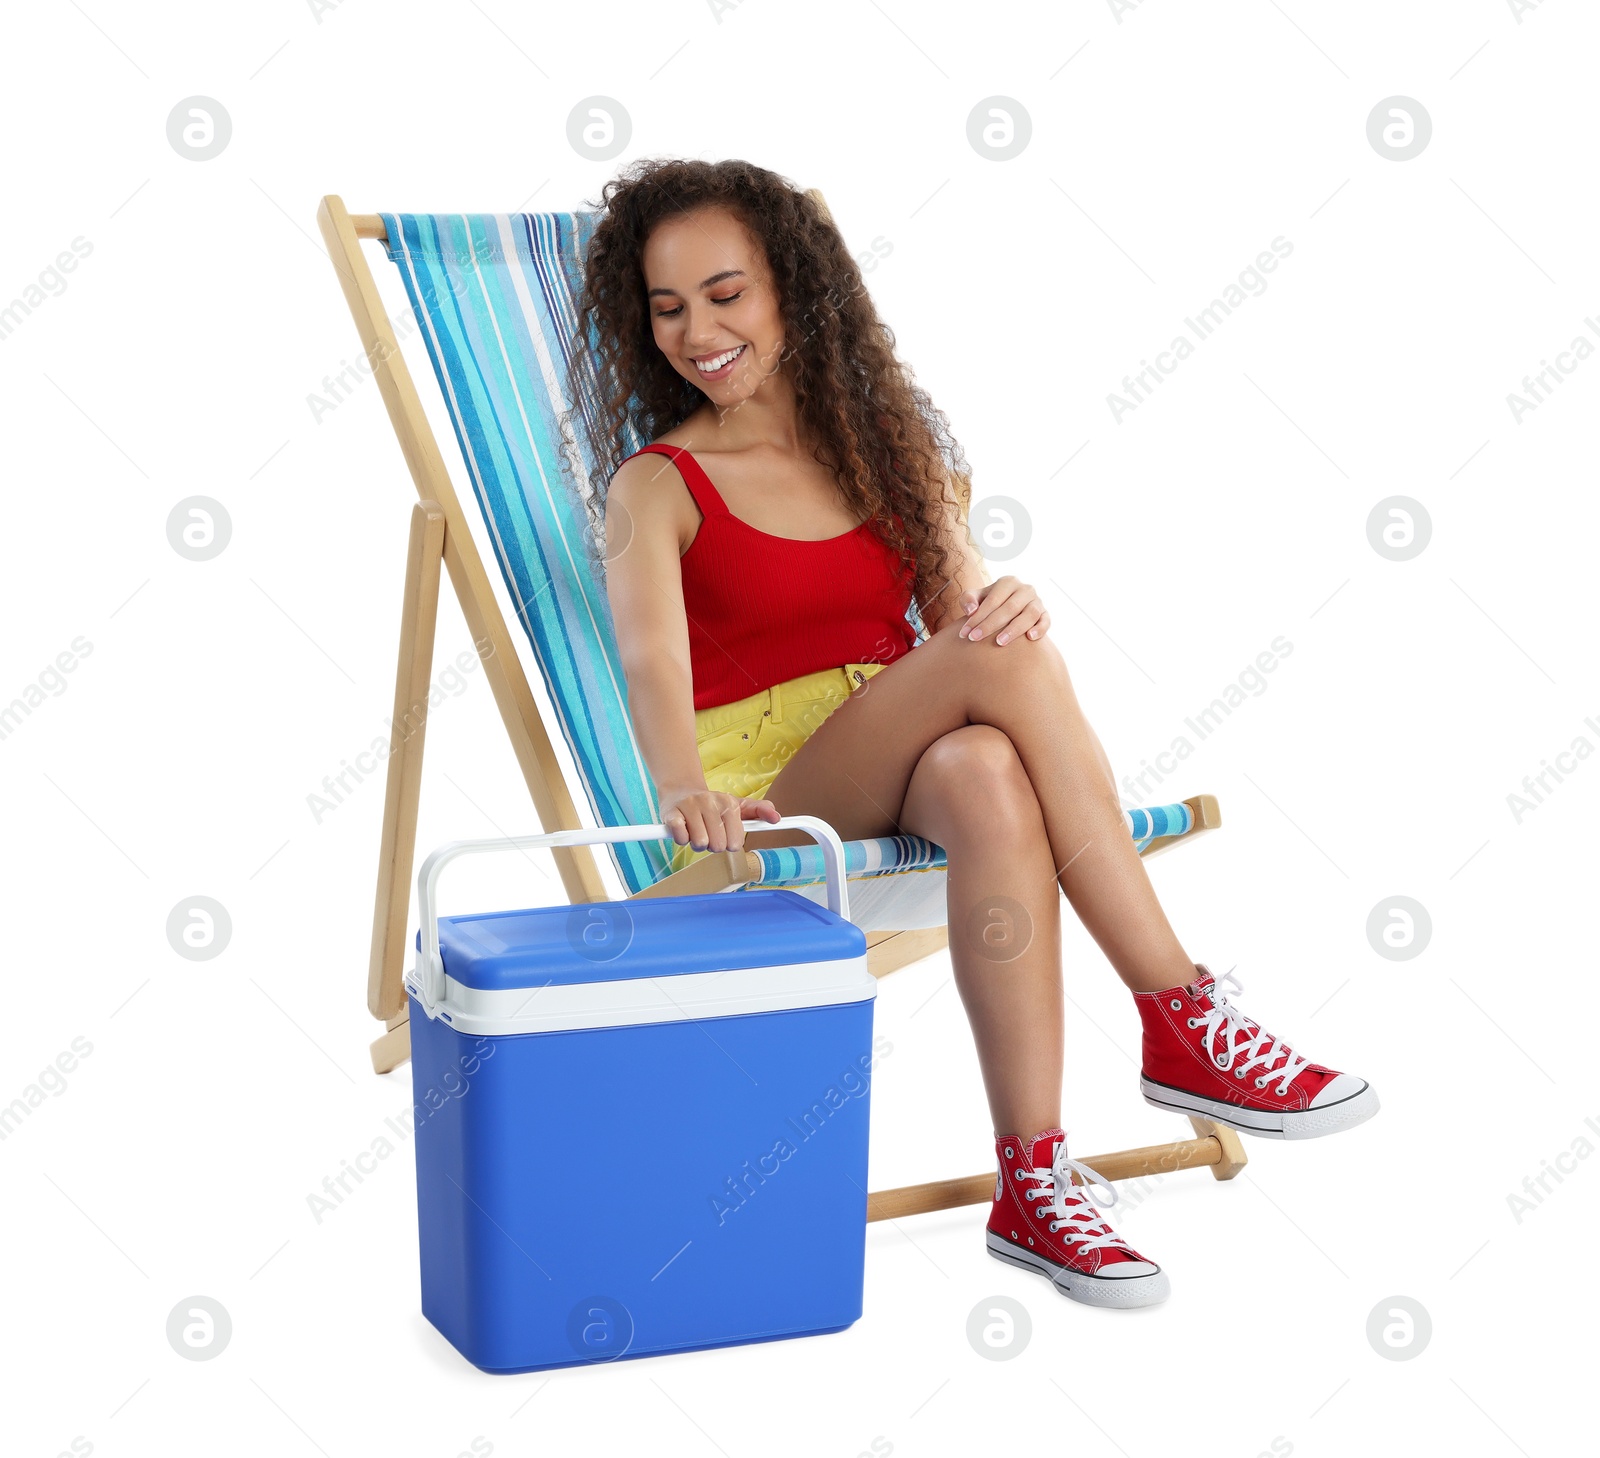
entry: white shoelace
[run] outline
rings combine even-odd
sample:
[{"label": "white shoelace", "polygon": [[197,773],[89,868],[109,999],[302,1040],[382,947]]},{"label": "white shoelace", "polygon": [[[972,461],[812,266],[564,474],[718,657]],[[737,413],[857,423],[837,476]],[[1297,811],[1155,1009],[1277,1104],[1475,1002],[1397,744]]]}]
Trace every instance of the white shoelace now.
[{"label": "white shoelace", "polygon": [[[1116,1203],[1117,1195],[1111,1185],[1085,1164],[1067,1157],[1065,1139],[1057,1144],[1052,1166],[1048,1169],[1026,1168],[1021,1171],[1023,1177],[1038,1182],[1037,1188],[1023,1191],[1026,1203],[1050,1195],[1050,1203],[1040,1208],[1057,1217],[1047,1227],[1051,1233],[1064,1228],[1071,1238],[1069,1245],[1081,1241],[1083,1251],[1114,1247],[1131,1250],[1122,1236],[1111,1230],[1087,1196],[1088,1187],[1095,1184],[1106,1191],[1108,1208]],[[1076,1187],[1070,1179],[1074,1170],[1084,1183]],[[1105,1230],[1096,1233],[1095,1226],[1104,1226]]]},{"label": "white shoelace", "polygon": [[[1236,1070],[1242,1078],[1259,1064],[1262,1071],[1255,1081],[1259,1089],[1275,1079],[1279,1081],[1275,1093],[1280,1097],[1288,1094],[1290,1081],[1311,1062],[1266,1033],[1259,1024],[1227,1001],[1224,988],[1237,993],[1243,990],[1242,985],[1231,970],[1213,984],[1210,993],[1212,1005],[1201,1018],[1188,1018],[1190,1028],[1203,1028],[1202,1046],[1220,1071]],[[1281,1068],[1271,1066],[1281,1057],[1286,1060]]]}]

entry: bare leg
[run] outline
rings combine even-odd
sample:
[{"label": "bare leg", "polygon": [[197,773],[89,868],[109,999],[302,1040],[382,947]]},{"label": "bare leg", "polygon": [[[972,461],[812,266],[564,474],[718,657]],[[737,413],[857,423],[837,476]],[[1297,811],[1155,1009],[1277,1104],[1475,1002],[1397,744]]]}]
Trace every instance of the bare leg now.
[{"label": "bare leg", "polygon": [[945,848],[948,858],[949,947],[957,988],[973,1031],[995,1131],[1025,1138],[1059,1124],[1063,1058],[1063,1028],[1059,889],[1048,875],[1050,851],[1042,811],[1010,739],[991,726],[971,725],[942,736],[920,757],[906,795],[900,822]]},{"label": "bare leg", "polygon": [[[1129,833],[1097,741],[1080,708],[1063,658],[1049,638],[1034,641],[1021,637],[999,648],[989,635],[975,642],[959,637],[955,620],[906,656],[889,665],[838,707],[805,743],[773,783],[769,796],[782,812],[819,814],[849,839],[894,833],[919,833],[944,844],[925,819],[930,813],[926,798],[908,804],[908,791],[920,760],[937,739],[969,725],[989,725],[1009,738],[1032,786],[1049,839],[1050,863],[1029,872],[1033,885],[1009,880],[1010,867],[973,866],[973,884],[1030,904],[1036,882],[1058,882],[1079,918],[1125,983],[1134,991],[1155,991],[1192,980],[1194,967],[1167,921]],[[750,845],[797,844],[806,838],[793,832],[754,832],[745,837]],[[956,799],[973,794],[957,787]]]},{"label": "bare leg", "polygon": [[[1080,711],[1060,655],[1048,641],[1017,640],[1003,648],[959,638],[954,624],[878,674],[822,724],[775,780],[768,796],[782,812],[819,814],[848,839],[898,832],[921,835],[947,850],[949,946],[957,985],[973,1034],[996,1132],[1026,1137],[1059,1124],[1063,1053],[1059,886],[1130,988],[1153,991],[1190,980],[1192,968],[1166,921],[1127,831],[1103,749]],[[801,843],[798,832],[751,832],[745,838],[752,845]]]}]

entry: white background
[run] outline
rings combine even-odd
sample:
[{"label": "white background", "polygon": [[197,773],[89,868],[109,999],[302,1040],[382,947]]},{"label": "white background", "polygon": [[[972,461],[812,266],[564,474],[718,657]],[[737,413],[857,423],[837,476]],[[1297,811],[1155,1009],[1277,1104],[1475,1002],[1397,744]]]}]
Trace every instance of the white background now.
[{"label": "white background", "polygon": [[[22,695],[80,635],[93,649],[0,744],[8,960],[2,1103],[83,1038],[93,1049],[2,1141],[7,1453],[409,1455],[639,1450],[690,1455],[1026,1452],[1239,1454],[1564,1453],[1585,1441],[1600,1159],[1581,1159],[1518,1220],[1507,1198],[1581,1140],[1600,1148],[1593,1048],[1595,759],[1582,759],[1519,823],[1506,798],[1579,738],[1600,745],[1593,632],[1595,358],[1518,423],[1506,396],[1600,317],[1594,197],[1596,17],[1581,4],[1179,4],[962,7],[749,0],[719,17],[701,0],[571,7],[553,17],[501,0],[423,4],[81,4],[9,15],[1,301],[20,297],[78,237],[93,249],[0,343],[8,469],[0,705]],[[974,495],[1025,502],[1032,545],[1003,567],[1044,588],[1077,688],[1120,776],[1163,749],[1280,634],[1294,652],[1147,802],[1216,793],[1226,828],[1150,865],[1187,952],[1245,981],[1244,1006],[1310,1056],[1371,1078],[1384,1110],[1361,1129],[1300,1146],[1254,1140],[1238,1180],[1187,1172],[1130,1192],[1113,1219],[1172,1275],[1171,1301],[1131,1315],[1084,1309],[984,1252],[981,1206],[869,1228],[864,1318],[840,1335],[498,1379],[471,1369],[420,1316],[408,1145],[318,1223],[306,1199],[410,1104],[409,1070],[371,1075],[364,993],[382,785],[371,779],[318,824],[306,797],[386,728],[411,485],[371,381],[317,422],[308,400],[359,346],[313,219],[325,192],[359,212],[583,207],[622,161],[644,154],[745,157],[822,191],[854,251],[892,244],[869,288],[972,459]],[[990,1127],[965,1022],[943,956],[883,984],[877,1025],[895,1044],[873,1092],[873,1188],[984,1170]],[[1066,1127],[1080,1157],[1186,1133],[1138,1099],[1134,1007],[1090,939],[1068,916]],[[463,676],[430,723],[420,842],[538,828],[480,669]],[[1148,401],[1116,423],[1106,397],[1280,235],[1294,252]],[[565,140],[573,105],[601,93],[627,109],[633,140],[616,164],[581,158]],[[169,1311],[196,1293],[223,1304],[234,1334],[214,1361],[182,1361],[164,1335]],[[168,546],[167,515],[193,494],[220,500],[233,522],[228,550],[197,564]],[[232,940],[213,961],[185,961],[167,943],[168,913],[198,894],[227,908]],[[983,1360],[967,1342],[968,1313],[1002,1293],[1027,1307],[1032,1339],[1008,1361]],[[999,94],[1026,108],[1032,141],[1014,161],[983,158],[966,139],[972,107]],[[1381,157],[1366,136],[1371,109],[1396,94],[1422,103],[1434,133],[1414,160]],[[1384,1361],[1366,1338],[1369,1313],[1396,1295],[1422,1304],[1433,1336],[1413,1360]],[[227,108],[233,139],[204,163],[168,144],[168,113],[195,94]],[[1432,539],[1408,562],[1373,550],[1368,515],[1392,495],[1422,504]],[[1373,949],[1368,916],[1395,895],[1426,907],[1432,939],[1409,961]],[[528,902],[527,869],[461,873],[454,910]],[[619,1143],[572,1201],[651,1204]],[[447,590],[436,665],[470,646]],[[406,302],[390,264],[367,247],[392,312]],[[424,355],[407,351],[426,399],[436,394]]]}]

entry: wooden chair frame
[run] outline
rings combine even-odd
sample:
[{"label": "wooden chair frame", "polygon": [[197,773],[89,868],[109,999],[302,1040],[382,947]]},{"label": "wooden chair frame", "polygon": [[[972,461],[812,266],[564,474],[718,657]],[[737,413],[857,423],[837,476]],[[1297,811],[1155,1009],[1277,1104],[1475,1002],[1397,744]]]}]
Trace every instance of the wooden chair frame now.
[{"label": "wooden chair frame", "polygon": [[[362,240],[387,241],[380,215],[351,215],[336,194],[320,203],[317,220],[420,500],[413,505],[402,604],[393,722],[399,745],[389,758],[368,979],[367,1008],[387,1029],[370,1047],[375,1072],[390,1072],[410,1058],[408,1012],[403,980],[422,767],[442,566],[448,573],[544,832],[580,828],[581,821],[461,505],[361,247]],[[1207,1166],[1218,1180],[1232,1178],[1247,1160],[1235,1130],[1193,1117],[1194,1139],[1089,1157],[1084,1161],[1110,1181]],[[869,1194],[869,1221],[978,1203],[992,1197],[993,1172]],[[759,859],[742,849],[707,856],[635,894],[640,897],[714,892],[747,884],[759,875]],[[946,948],[947,928],[867,933],[869,970],[880,978]],[[609,899],[591,846],[551,848],[565,892],[572,904]],[[1199,794],[1186,801],[1195,814],[1191,831],[1151,842],[1142,854],[1151,856],[1221,826],[1216,797]]]}]

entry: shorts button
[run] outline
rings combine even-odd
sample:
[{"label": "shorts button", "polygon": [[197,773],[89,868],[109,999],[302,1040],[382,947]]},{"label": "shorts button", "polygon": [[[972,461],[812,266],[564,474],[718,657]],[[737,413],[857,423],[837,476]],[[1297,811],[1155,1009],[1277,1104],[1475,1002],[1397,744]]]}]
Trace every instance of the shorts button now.
[{"label": "shorts button", "polygon": [[858,669],[853,670],[853,675],[857,683],[864,683],[865,679],[863,673]]},{"label": "shorts button", "polygon": [[750,739],[748,733],[743,733],[741,737],[746,740]]},{"label": "shorts button", "polygon": [[769,709],[763,711],[764,716],[770,715],[771,711],[769,707]]}]

